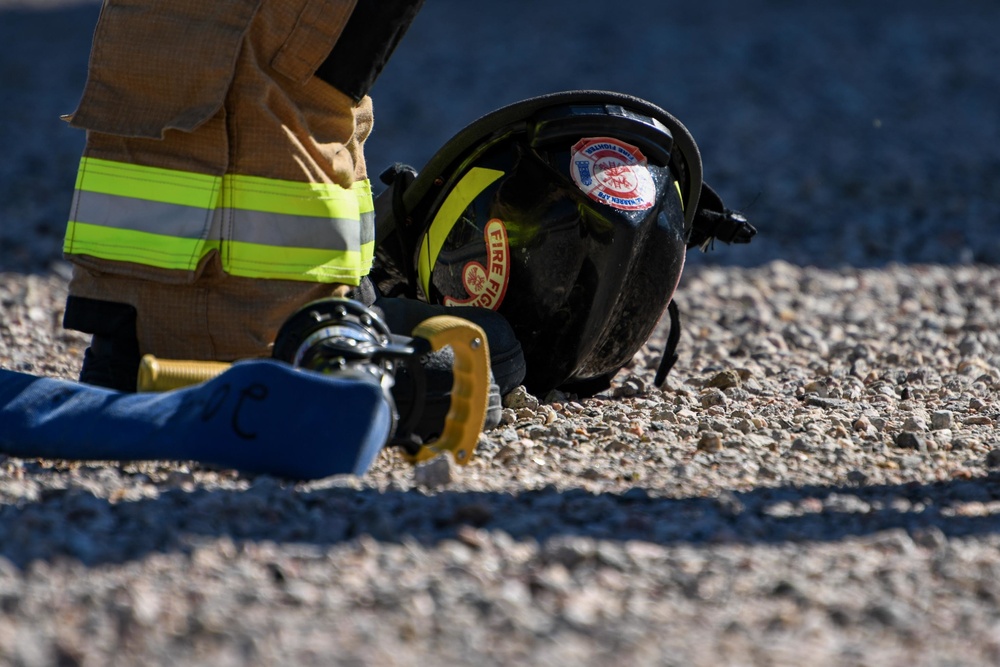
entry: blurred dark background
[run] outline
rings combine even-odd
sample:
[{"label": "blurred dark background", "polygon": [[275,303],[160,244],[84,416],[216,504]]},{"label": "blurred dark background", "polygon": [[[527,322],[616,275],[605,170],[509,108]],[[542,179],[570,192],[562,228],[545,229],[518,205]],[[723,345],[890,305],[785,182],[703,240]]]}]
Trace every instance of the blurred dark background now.
[{"label": "blurred dark background", "polygon": [[[702,148],[706,178],[732,207],[744,210],[760,231],[751,246],[721,247],[707,255],[692,254],[691,261],[753,265],[777,259],[819,266],[878,266],[887,263],[1000,263],[1000,40],[1000,4],[983,0],[847,1],[820,4],[780,0],[707,0],[697,3],[650,0],[614,3],[591,0],[510,0],[501,3],[429,0],[375,87],[376,127],[367,152],[372,177],[395,160],[421,167],[437,148],[468,123],[504,104],[558,90],[598,88],[638,95],[666,109],[686,124]],[[56,266],[83,135],[60,122],[59,115],[74,110],[84,80],[91,37],[100,6],[93,0],[0,0],[0,271],[47,271]]]}]

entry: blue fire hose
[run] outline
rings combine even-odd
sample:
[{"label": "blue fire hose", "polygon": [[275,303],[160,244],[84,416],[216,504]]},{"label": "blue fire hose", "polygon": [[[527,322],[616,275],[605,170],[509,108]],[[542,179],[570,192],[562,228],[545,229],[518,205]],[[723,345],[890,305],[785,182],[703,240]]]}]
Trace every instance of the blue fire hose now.
[{"label": "blue fire hose", "polygon": [[329,376],[270,360],[249,360],[236,363],[215,378],[199,384],[160,393],[123,393],[65,380],[42,377],[0,369],[0,453],[25,458],[140,461],[145,460],[195,461],[255,473],[264,473],[296,480],[315,479],[337,474],[365,474],[391,435],[395,416],[376,378]]}]

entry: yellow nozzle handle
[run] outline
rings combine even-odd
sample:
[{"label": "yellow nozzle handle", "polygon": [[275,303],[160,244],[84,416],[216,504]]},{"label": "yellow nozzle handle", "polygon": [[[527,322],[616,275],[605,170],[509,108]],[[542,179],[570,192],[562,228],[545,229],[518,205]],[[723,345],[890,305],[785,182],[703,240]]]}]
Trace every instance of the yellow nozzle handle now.
[{"label": "yellow nozzle handle", "polygon": [[428,340],[434,352],[450,344],[453,350],[455,358],[453,369],[454,384],[451,394],[451,404],[442,434],[438,440],[423,445],[416,454],[406,458],[413,463],[432,458],[445,451],[451,452],[456,462],[463,466],[470,462],[484,424],[488,407],[490,378],[490,357],[487,339],[484,331],[478,325],[457,316],[443,315],[430,318],[419,324],[410,335]]},{"label": "yellow nozzle handle", "polygon": [[142,357],[139,368],[137,382],[137,392],[151,392],[168,391],[207,381],[217,376],[230,367],[231,364],[223,362],[179,360],[171,360],[159,359],[152,355],[148,354]]}]

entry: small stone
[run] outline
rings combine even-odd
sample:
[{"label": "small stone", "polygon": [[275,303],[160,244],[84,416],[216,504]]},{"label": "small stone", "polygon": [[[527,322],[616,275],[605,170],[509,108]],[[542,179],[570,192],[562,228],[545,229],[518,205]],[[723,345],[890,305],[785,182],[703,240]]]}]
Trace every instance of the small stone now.
[{"label": "small stone", "polygon": [[950,429],[952,425],[953,417],[952,411],[946,410],[939,410],[931,413],[931,428],[934,430],[939,430]]},{"label": "small stone", "polygon": [[915,531],[913,535],[914,542],[919,546],[932,551],[939,551],[947,547],[948,539],[942,530],[936,526],[929,526]]},{"label": "small stone", "polygon": [[655,422],[660,421],[672,424],[676,424],[678,422],[678,418],[675,412],[668,408],[661,408],[651,413],[651,420]]},{"label": "small stone", "polygon": [[742,386],[742,379],[739,373],[735,370],[726,370],[717,374],[706,383],[705,388],[716,388],[724,390],[730,388]]},{"label": "small stone", "polygon": [[954,435],[952,429],[943,429],[932,431],[931,436],[938,445],[947,445],[952,442]]},{"label": "small stone", "polygon": [[525,387],[519,386],[509,393],[503,400],[503,407],[515,410],[526,408],[536,411],[540,403],[538,399],[529,393]]},{"label": "small stone", "polygon": [[866,484],[869,480],[869,475],[863,471],[858,469],[855,469],[848,472],[847,479],[850,483],[860,486]]},{"label": "small stone", "polygon": [[630,377],[621,385],[615,388],[612,395],[617,398],[630,397],[638,396],[645,393],[646,387],[645,383],[639,378],[635,377]]},{"label": "small stone", "polygon": [[705,431],[702,434],[697,445],[698,450],[712,453],[721,451],[723,444],[722,436],[718,433],[713,431]]},{"label": "small stone", "polygon": [[793,440],[790,447],[791,451],[808,453],[814,451],[814,447],[804,438],[800,438]]},{"label": "small stone", "polygon": [[896,435],[895,444],[898,448],[905,449],[910,449],[922,451],[926,452],[926,443],[925,439],[921,434],[910,431],[904,431]]},{"label": "small stone", "polygon": [[804,399],[804,403],[808,406],[813,407],[818,407],[824,409],[834,409],[843,407],[847,404],[845,401],[838,399],[825,398],[812,394],[807,394]]},{"label": "small stone", "polygon": [[497,434],[498,439],[503,442],[508,443],[514,442],[520,439],[520,436],[515,428],[508,427],[504,429]]},{"label": "small stone", "polygon": [[701,396],[701,403],[703,407],[708,408],[716,406],[724,406],[728,401],[726,396],[720,389],[715,388],[704,392]]},{"label": "small stone", "polygon": [[447,454],[442,454],[429,461],[418,464],[415,468],[414,473],[414,483],[428,488],[438,488],[446,486],[452,482],[453,474],[453,464],[451,456]]},{"label": "small stone", "polygon": [[516,410],[515,413],[517,419],[522,420],[530,420],[534,418],[536,413],[534,409],[524,407]]},{"label": "small stone", "polygon": [[508,426],[515,423],[517,420],[517,413],[512,409],[508,408],[504,408],[501,413],[500,426]]},{"label": "small stone", "polygon": [[544,417],[546,425],[551,425],[559,419],[559,414],[555,409],[547,405],[543,405],[538,412]]},{"label": "small stone", "polygon": [[806,394],[813,394],[821,398],[825,398],[829,397],[829,388],[826,382],[816,380],[808,383],[802,388]]},{"label": "small stone", "polygon": [[964,357],[970,357],[979,356],[984,353],[984,347],[979,341],[971,337],[966,337],[959,343],[958,348],[959,353]]},{"label": "small stone", "polygon": [[475,528],[469,525],[460,525],[456,532],[456,536],[458,540],[467,546],[477,550],[480,550],[486,547],[488,543],[488,532],[484,530]]},{"label": "small stone", "polygon": [[987,468],[994,469],[1000,468],[1000,447],[995,447],[985,456],[985,464]]},{"label": "small stone", "polygon": [[557,537],[549,541],[543,548],[541,556],[548,563],[557,563],[568,569],[572,569],[595,556],[596,544],[593,540],[583,537]]},{"label": "small stone", "polygon": [[506,464],[514,461],[522,450],[513,446],[507,444],[502,446],[498,452],[494,455],[494,460],[502,464]]},{"label": "small stone", "polygon": [[975,438],[966,436],[955,437],[951,442],[951,449],[957,451],[968,450],[977,448],[980,444],[979,440]]},{"label": "small stone", "polygon": [[722,516],[729,518],[735,518],[740,516],[746,509],[744,503],[733,493],[729,491],[722,491],[715,499],[716,508]]},{"label": "small stone", "polygon": [[926,421],[916,416],[911,416],[906,418],[903,425],[903,430],[910,432],[921,433],[927,431],[927,426]]}]

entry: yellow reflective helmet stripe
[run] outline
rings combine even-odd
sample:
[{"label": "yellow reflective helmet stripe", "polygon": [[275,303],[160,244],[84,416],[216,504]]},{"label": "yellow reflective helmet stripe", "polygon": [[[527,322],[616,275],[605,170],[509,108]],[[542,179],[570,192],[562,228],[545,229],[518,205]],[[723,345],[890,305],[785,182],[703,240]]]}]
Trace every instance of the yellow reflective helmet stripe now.
[{"label": "yellow reflective helmet stripe", "polygon": [[498,179],[504,175],[504,171],[475,167],[465,174],[448,195],[435,216],[421,242],[417,266],[420,285],[425,296],[429,296],[430,277],[446,239],[464,211],[468,208],[478,195]]},{"label": "yellow reflective helmet stripe", "polygon": [[82,159],[64,245],[66,254],[85,254],[106,259],[135,262],[168,269],[193,270],[207,253],[219,249],[224,269],[233,275],[306,281],[357,283],[370,270],[374,248],[374,210],[370,183],[362,180],[349,189],[334,185],[286,181],[241,175],[212,176],[89,158]]}]

